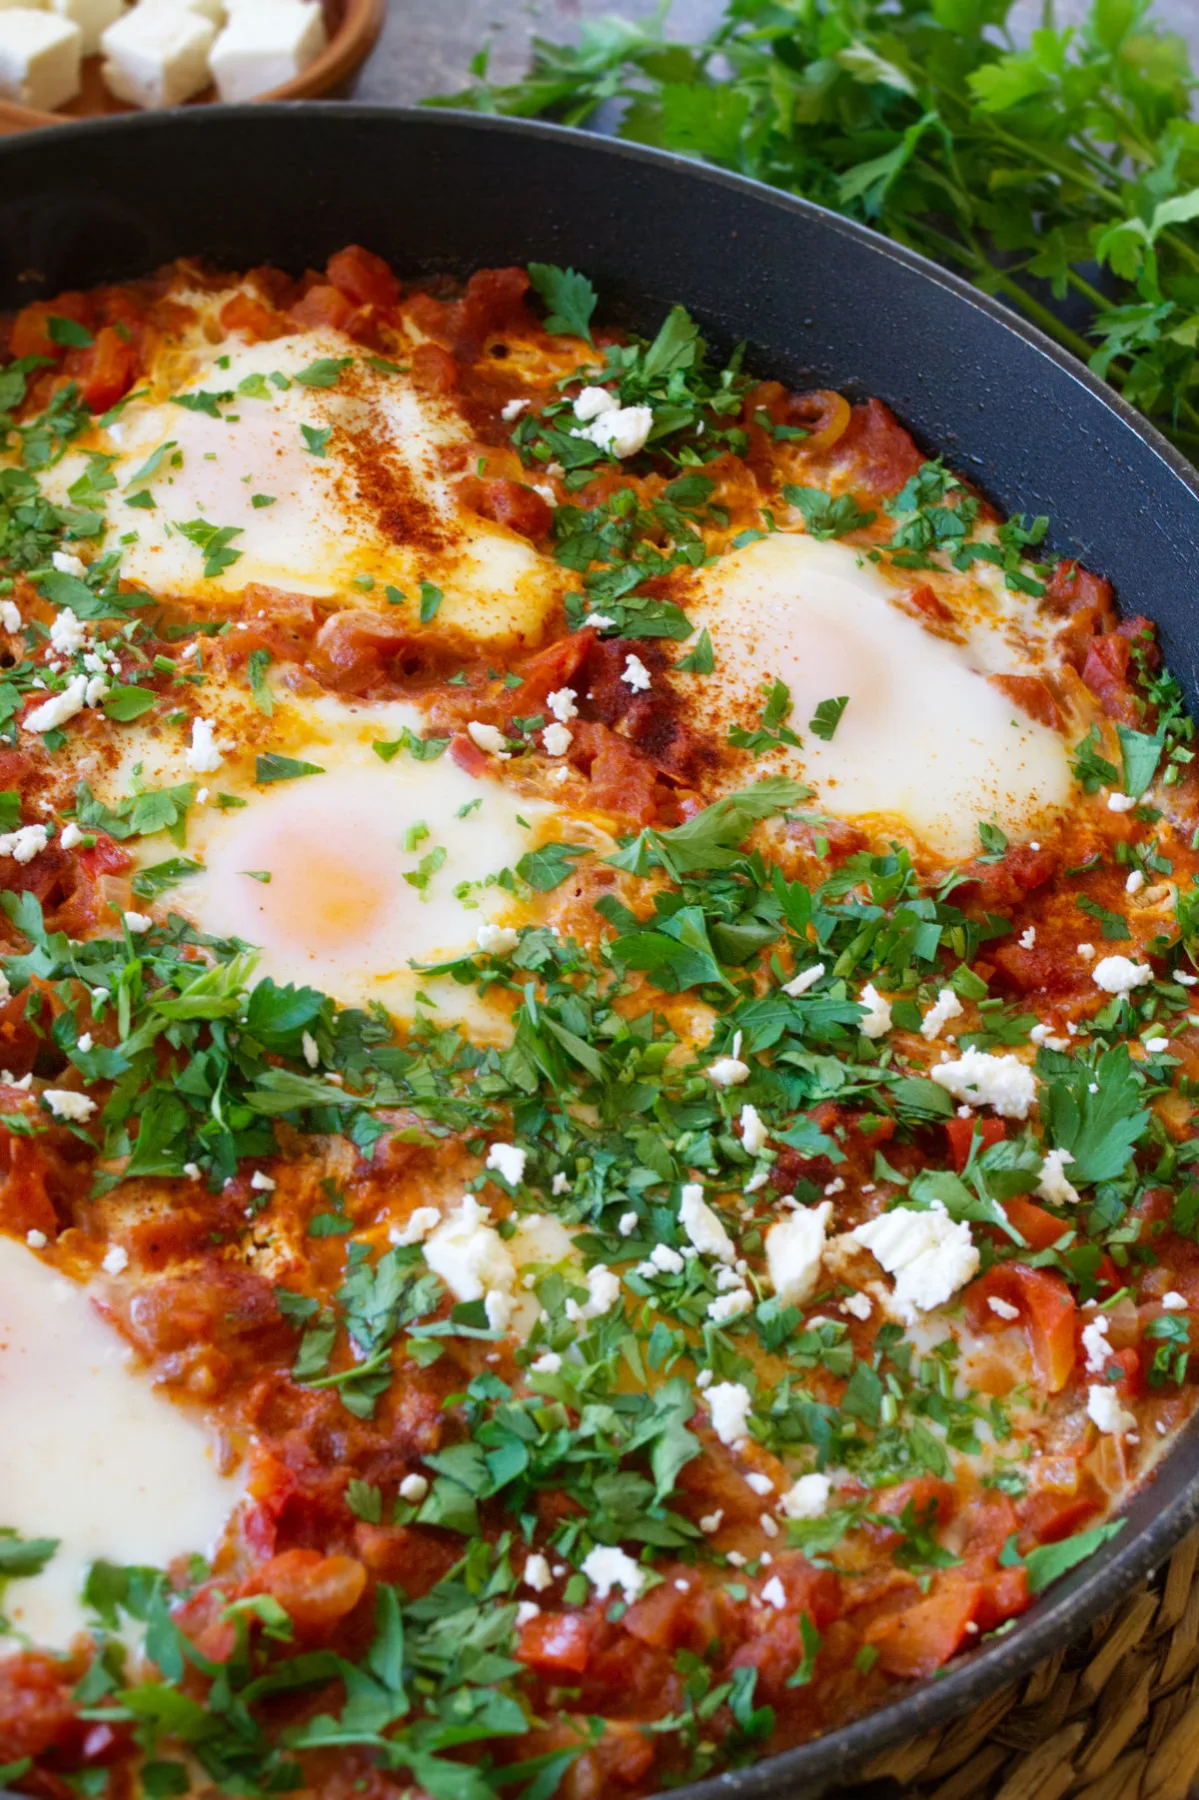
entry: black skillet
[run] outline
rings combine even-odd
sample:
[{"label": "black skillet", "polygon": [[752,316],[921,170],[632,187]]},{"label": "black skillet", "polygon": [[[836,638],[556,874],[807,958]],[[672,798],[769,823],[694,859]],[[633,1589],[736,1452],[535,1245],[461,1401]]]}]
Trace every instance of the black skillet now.
[{"label": "black skillet", "polygon": [[[925,260],[814,206],[680,159],[550,127],[447,114],[299,102],[291,105],[207,108],[65,126],[0,141],[0,306],[143,273],[178,255],[202,255],[233,269],[271,262],[297,273],[354,240],[388,257],[401,274],[543,260],[583,268],[598,285],[606,315],[652,331],[671,302],[683,301],[721,346],[748,339],[752,367],[763,375],[885,399],[923,445],[969,477],[1006,512],[1049,513],[1052,546],[1114,579],[1122,608],[1157,621],[1170,663],[1194,705],[1199,701],[1199,475],[1112,392],[1030,326]],[[757,1766],[686,1789],[687,1800],[814,1800],[876,1753],[972,1707],[1063,1645],[1136,1586],[1199,1518],[1199,1425],[1192,1425],[1154,1480],[1129,1504],[1124,1532],[995,1640],[962,1659],[942,1680],[915,1687],[867,1718]]]}]

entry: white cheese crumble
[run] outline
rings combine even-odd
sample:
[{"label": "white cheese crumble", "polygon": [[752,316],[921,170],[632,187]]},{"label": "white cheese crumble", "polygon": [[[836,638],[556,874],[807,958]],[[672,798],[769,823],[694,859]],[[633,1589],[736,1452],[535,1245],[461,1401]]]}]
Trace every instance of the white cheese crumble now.
[{"label": "white cheese crumble", "polygon": [[681,1273],[685,1265],[683,1257],[672,1247],[664,1244],[658,1244],[654,1247],[646,1264],[641,1265],[641,1269],[647,1271],[651,1276],[658,1272],[674,1274]]},{"label": "white cheese crumble", "polygon": [[939,1036],[944,1025],[952,1019],[962,1016],[963,1008],[957,995],[950,987],[943,987],[939,992],[936,1002],[924,1016],[921,1025],[921,1034],[927,1041],[933,1041]]},{"label": "white cheese crumble", "polygon": [[763,1585],[760,1596],[763,1603],[780,1612],[785,1609],[787,1602],[786,1592],[779,1577],[775,1574]]},{"label": "white cheese crumble", "polygon": [[72,553],[57,550],[52,553],[51,560],[52,565],[55,570],[73,576],[77,579],[82,579],[86,576],[87,568],[82,559]]},{"label": "white cheese crumble", "polygon": [[1163,1295],[1161,1303],[1164,1311],[1180,1311],[1188,1309],[1188,1302],[1180,1292],[1172,1290]]},{"label": "white cheese crumble", "polygon": [[578,717],[577,698],[576,691],[568,687],[549,692],[546,701],[546,705],[553,719],[564,725]]},{"label": "white cheese crumble", "polygon": [[696,1182],[682,1186],[679,1219],[685,1233],[691,1243],[700,1254],[713,1256],[723,1262],[732,1262],[736,1254],[735,1247],[720,1219],[704,1199],[702,1186]]},{"label": "white cheese crumble", "polygon": [[1015,1056],[1010,1054],[998,1056],[972,1048],[965,1051],[959,1059],[944,1061],[928,1070],[932,1080],[961,1102],[972,1107],[991,1106],[1003,1118],[1026,1119],[1036,1097],[1036,1081],[1032,1071]]},{"label": "white cheese crumble", "polygon": [[562,1359],[559,1353],[548,1351],[537,1357],[529,1366],[531,1373],[544,1374],[555,1374],[560,1371],[562,1364]]},{"label": "white cheese crumble", "polygon": [[866,1010],[859,1024],[860,1034],[870,1039],[878,1039],[889,1031],[892,1025],[892,1011],[890,1003],[877,991],[872,983],[867,983],[861,990],[859,1001]]},{"label": "white cheese crumble", "polygon": [[884,1270],[895,1278],[895,1303],[912,1323],[917,1313],[930,1311],[943,1304],[978,1272],[980,1260],[966,1221],[953,1221],[941,1202],[935,1202],[927,1212],[901,1206],[859,1225],[848,1235],[871,1251]]},{"label": "white cheese crumble", "polygon": [[732,1448],[746,1441],[748,1434],[748,1418],[752,1405],[751,1395],[745,1386],[738,1382],[722,1382],[708,1388],[705,1397],[714,1431],[721,1442]]},{"label": "white cheese crumble", "polygon": [[49,640],[52,649],[60,656],[72,656],[90,642],[88,626],[71,610],[65,608],[57,614],[50,627]]},{"label": "white cheese crumble", "polygon": [[30,862],[45,849],[49,841],[49,834],[45,825],[36,824],[20,827],[12,832],[0,834],[0,857],[11,858],[19,864],[24,865]]},{"label": "white cheese crumble", "polygon": [[1019,946],[1030,951],[1035,946],[1036,938],[1036,927],[1030,925],[1020,935],[1018,939]]},{"label": "white cheese crumble", "polygon": [[214,722],[202,717],[195,717],[192,722],[191,741],[185,753],[185,762],[191,771],[198,774],[212,773],[221,768],[225,746],[217,743]]},{"label": "white cheese crumble", "polygon": [[519,1186],[523,1181],[528,1154],[526,1150],[505,1142],[493,1142],[489,1148],[484,1168],[499,1173],[506,1182],[513,1186]]},{"label": "white cheese crumble", "polygon": [[573,735],[565,724],[555,722],[546,726],[541,733],[543,747],[547,754],[555,757],[565,755],[573,741]]},{"label": "white cheese crumble", "polygon": [[22,719],[22,725],[25,730],[35,733],[46,733],[61,726],[76,716],[88,703],[87,698],[89,683],[84,674],[72,677],[63,691],[52,696]]},{"label": "white cheese crumble", "polygon": [[547,1557],[539,1552],[534,1552],[526,1557],[522,1577],[523,1584],[529,1586],[536,1592],[543,1592],[552,1585],[552,1575]]},{"label": "white cheese crumble", "polygon": [[21,631],[23,624],[21,613],[16,604],[10,600],[6,599],[0,602],[0,624],[6,632],[15,633]]},{"label": "white cheese crumble", "polygon": [[457,1300],[465,1302],[486,1299],[489,1294],[510,1295],[516,1279],[516,1269],[505,1243],[489,1222],[489,1210],[468,1194],[450,1215],[444,1219],[424,1242],[424,1253],[427,1264],[446,1284]]},{"label": "white cheese crumble", "polygon": [[104,1272],[111,1276],[121,1275],[127,1267],[129,1260],[127,1251],[121,1246],[114,1245],[107,1250],[102,1260],[101,1266]]},{"label": "white cheese crumble", "polygon": [[139,935],[149,931],[153,924],[153,920],[150,916],[131,910],[123,912],[123,922],[131,934]]},{"label": "white cheese crumble", "polygon": [[570,1191],[570,1181],[568,1175],[564,1172],[560,1171],[554,1174],[551,1185],[551,1192],[553,1196],[560,1196]]},{"label": "white cheese crumble", "polygon": [[26,1243],[31,1249],[38,1250],[45,1248],[48,1242],[46,1234],[36,1228],[32,1228],[26,1232]]},{"label": "white cheese crumble", "polygon": [[581,1305],[572,1299],[567,1300],[564,1308],[567,1318],[573,1322],[584,1323],[603,1316],[610,1312],[619,1299],[620,1291],[619,1277],[605,1265],[597,1264],[587,1271],[585,1277],[589,1298]]},{"label": "white cheese crumble", "polygon": [[719,1059],[709,1066],[705,1073],[715,1086],[725,1088],[744,1084],[749,1078],[751,1071],[748,1065],[737,1057],[725,1057]]},{"label": "white cheese crumble", "polygon": [[277,1185],[275,1180],[260,1170],[255,1170],[251,1176],[250,1185],[253,1190],[264,1193],[274,1191]]},{"label": "white cheese crumble", "polygon": [[96,1103],[86,1095],[70,1090],[46,1089],[41,1096],[52,1114],[57,1118],[73,1122],[85,1122],[96,1110]]},{"label": "white cheese crumble", "polygon": [[609,390],[597,385],[588,385],[583,387],[573,401],[573,411],[577,422],[587,424],[604,413],[617,410],[620,402]]},{"label": "white cheese crumble", "polygon": [[1168,1049],[1169,1041],[1168,1037],[1157,1036],[1144,1039],[1144,1049],[1150,1054],[1160,1054]]},{"label": "white cheese crumble", "polygon": [[437,1228],[441,1221],[440,1211],[434,1206],[420,1206],[414,1210],[402,1228],[392,1227],[389,1236],[391,1242],[402,1247],[406,1247],[421,1243]]},{"label": "white cheese crumble", "polygon": [[506,748],[506,740],[504,734],[494,725],[477,721],[470,721],[467,725],[467,732],[473,743],[484,753],[495,756],[499,760],[510,760],[510,753]]},{"label": "white cheese crumble", "polygon": [[516,949],[519,943],[519,935],[517,931],[508,927],[485,922],[478,927],[476,942],[479,951],[496,956],[506,956]]},{"label": "white cheese crumble", "polygon": [[571,435],[585,439],[617,458],[631,457],[644,448],[653,427],[653,413],[650,406],[608,406],[578,429],[572,428]]},{"label": "white cheese crumble", "polygon": [[745,1478],[747,1483],[756,1494],[763,1496],[774,1492],[774,1484],[771,1478],[764,1473],[757,1471],[751,1471],[746,1474]]},{"label": "white cheese crumble", "polygon": [[1029,1032],[1030,1041],[1037,1047],[1045,1046],[1055,1050],[1065,1050],[1068,1046],[1068,1039],[1055,1036],[1050,1025],[1043,1023],[1038,1023]]},{"label": "white cheese crumble", "polygon": [[1086,1360],[1086,1368],[1089,1373],[1098,1374],[1105,1370],[1112,1352],[1108,1336],[1110,1321],[1106,1314],[1098,1314],[1084,1326],[1081,1336],[1081,1341]]},{"label": "white cheese crumble", "polygon": [[749,1311],[754,1304],[752,1292],[738,1285],[729,1291],[719,1295],[709,1303],[706,1315],[708,1319],[717,1324],[725,1324]]},{"label": "white cheese crumble", "polygon": [[1113,995],[1128,993],[1152,980],[1153,972],[1149,965],[1135,963],[1125,955],[1111,955],[1097,963],[1092,973],[1092,979],[1101,990]]},{"label": "white cheese crumble", "polygon": [[1095,950],[1093,944],[1086,942],[1080,942],[1076,947],[1076,952],[1078,956],[1084,960],[1089,961],[1093,959],[1095,955]]},{"label": "white cheese crumble", "polygon": [[779,1300],[786,1305],[801,1305],[814,1290],[819,1278],[826,1234],[833,1211],[832,1201],[825,1200],[813,1208],[798,1208],[771,1226],[765,1237],[765,1251],[770,1279]]},{"label": "white cheese crumble", "polygon": [[526,410],[530,404],[529,399],[519,398],[514,398],[505,403],[501,410],[501,418],[506,422],[510,422],[518,417],[522,411]]},{"label": "white cheese crumble", "polygon": [[647,1575],[628,1554],[615,1546],[595,1546],[581,1564],[582,1573],[594,1584],[598,1598],[605,1599],[614,1587],[620,1589],[627,1603],[632,1604],[642,1591]]},{"label": "white cheese crumble", "polygon": [[1039,1197],[1058,1204],[1076,1204],[1080,1195],[1064,1174],[1064,1165],[1075,1160],[1070,1152],[1057,1148],[1046,1151],[1042,1162],[1036,1192]]},{"label": "white cheese crumble", "polygon": [[73,821],[69,821],[64,827],[59,838],[60,847],[64,849],[70,849],[78,846],[83,840],[83,834],[78,825]]},{"label": "white cheese crumble", "polygon": [[1108,809],[1116,813],[1125,813],[1131,811],[1137,804],[1136,798],[1118,791],[1113,791],[1108,794],[1107,805]]},{"label": "white cheese crumble", "polygon": [[742,1145],[748,1154],[756,1157],[766,1148],[768,1136],[766,1128],[756,1108],[749,1102],[741,1107],[740,1120],[742,1131]]},{"label": "white cheese crumble", "polygon": [[631,653],[627,657],[620,680],[638,693],[650,690],[652,679],[649,671],[639,657]]},{"label": "white cheese crumble", "polygon": [[429,1490],[429,1483],[426,1477],[417,1473],[412,1473],[404,1477],[399,1484],[398,1492],[401,1498],[411,1503],[418,1504],[426,1498]]},{"label": "white cheese crumble", "polygon": [[871,1315],[873,1309],[870,1297],[864,1293],[857,1293],[847,1296],[840,1304],[840,1312],[854,1317],[861,1321],[867,1320]]},{"label": "white cheese crumble", "polygon": [[309,1069],[317,1069],[320,1062],[320,1055],[319,1048],[315,1039],[306,1029],[301,1035],[301,1047],[304,1060]]},{"label": "white cheese crumble", "polygon": [[1090,1384],[1088,1391],[1087,1414],[1102,1433],[1120,1436],[1133,1429],[1136,1424],[1135,1416],[1123,1407],[1114,1387],[1102,1384]]},{"label": "white cheese crumble", "polygon": [[599,631],[611,629],[617,623],[614,617],[597,612],[591,612],[584,618],[584,626],[593,628]]},{"label": "white cheese crumble", "polygon": [[1140,892],[1145,885],[1145,876],[1139,869],[1135,869],[1129,873],[1125,885],[1125,892],[1131,896]]},{"label": "white cheese crumble", "polygon": [[804,970],[783,985],[782,990],[788,997],[796,998],[800,997],[816,984],[825,974],[825,963],[817,963]]},{"label": "white cheese crumble", "polygon": [[832,1482],[826,1474],[814,1472],[799,1478],[783,1496],[780,1502],[781,1509],[787,1517],[795,1519],[810,1519],[820,1516],[825,1509],[832,1491]]},{"label": "white cheese crumble", "polygon": [[1019,1318],[1019,1308],[997,1296],[988,1296],[987,1305],[991,1312],[1001,1319],[1009,1322]]}]

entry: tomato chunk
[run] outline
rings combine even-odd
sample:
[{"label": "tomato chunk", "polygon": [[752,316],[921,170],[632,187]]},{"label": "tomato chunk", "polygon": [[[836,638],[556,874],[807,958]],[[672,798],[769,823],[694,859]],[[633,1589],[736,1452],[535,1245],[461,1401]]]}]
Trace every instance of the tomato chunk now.
[{"label": "tomato chunk", "polygon": [[515,1652],[516,1658],[548,1678],[583,1673],[588,1666],[590,1633],[587,1620],[579,1613],[538,1615],[523,1627]]},{"label": "tomato chunk", "polygon": [[888,1673],[906,1679],[927,1679],[956,1653],[967,1636],[967,1627],[972,1624],[983,1593],[982,1583],[963,1576],[951,1576],[939,1583],[927,1597],[901,1611],[873,1622],[866,1630],[866,1640],[879,1651],[879,1665]]},{"label": "tomato chunk", "polygon": [[987,1303],[992,1297],[1017,1308],[1028,1337],[1039,1380],[1050,1394],[1061,1391],[1073,1371],[1076,1351],[1076,1303],[1064,1278],[1055,1272],[1014,1262],[996,1265],[966,1291],[967,1314],[977,1329],[994,1328],[1001,1321]]},{"label": "tomato chunk", "polygon": [[93,344],[86,349],[71,352],[66,361],[66,371],[78,382],[83,402],[94,412],[106,411],[128,392],[133,383],[137,367],[137,356],[127,336],[113,326],[104,326],[97,334]]},{"label": "tomato chunk", "polygon": [[1006,1129],[1003,1120],[995,1118],[979,1118],[963,1119],[955,1117],[946,1121],[944,1126],[950,1154],[955,1170],[961,1174],[968,1160],[971,1145],[977,1136],[979,1153],[1005,1138]]},{"label": "tomato chunk", "polygon": [[400,297],[400,283],[383,259],[359,245],[351,245],[331,257],[326,268],[327,280],[356,306],[373,305],[383,307],[393,306]]}]

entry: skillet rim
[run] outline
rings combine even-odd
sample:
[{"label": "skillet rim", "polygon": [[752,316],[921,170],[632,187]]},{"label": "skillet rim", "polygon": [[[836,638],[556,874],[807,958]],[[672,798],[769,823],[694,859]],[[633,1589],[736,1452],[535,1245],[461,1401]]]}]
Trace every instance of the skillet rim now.
[{"label": "skillet rim", "polygon": [[[854,1778],[869,1757],[956,1718],[1082,1635],[1083,1630],[1153,1572],[1199,1518],[1199,1415],[1197,1411],[1131,1501],[1150,1515],[1128,1535],[1111,1540],[1012,1624],[1011,1631],[970,1653],[942,1679],[919,1684],[858,1719],[752,1765],[669,1791],[682,1800],[818,1800],[832,1783]],[[860,258],[880,257],[900,265],[1039,353],[1105,409],[1107,426],[1129,431],[1188,492],[1199,518],[1199,470],[1117,392],[1034,325],[948,269],[854,220],[750,177],[701,163],[694,158],[555,123],[441,107],[396,107],[351,101],[294,100],[90,118],[0,138],[0,170],[7,158],[38,150],[44,142],[85,144],[96,136],[156,134],[182,126],[200,133],[219,130],[226,121],[298,123],[307,116],[341,120],[349,131],[358,122],[458,135],[495,133],[527,142],[533,154],[541,141],[569,145],[572,152],[609,160],[613,166],[646,165],[726,192],[839,234]],[[1193,1466],[1159,1508],[1152,1508],[1155,1483],[1189,1449]]]}]

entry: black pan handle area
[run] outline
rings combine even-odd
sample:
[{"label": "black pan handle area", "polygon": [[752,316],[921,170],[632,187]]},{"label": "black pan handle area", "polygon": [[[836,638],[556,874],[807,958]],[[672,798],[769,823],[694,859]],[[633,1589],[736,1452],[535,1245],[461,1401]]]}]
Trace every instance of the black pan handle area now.
[{"label": "black pan handle area", "polygon": [[[88,122],[0,140],[0,306],[143,273],[176,256],[202,257],[236,270],[271,261],[297,274],[354,240],[389,258],[400,274],[545,260],[584,269],[598,285],[605,315],[651,331],[672,302],[683,301],[722,348],[747,339],[751,366],[763,375],[885,399],[931,454],[941,454],[1007,512],[1049,513],[1051,550],[1078,558],[1115,580],[1122,609],[1156,620],[1172,667],[1199,708],[1199,474],[1111,391],[1024,321],[923,259],[815,206],[685,160],[553,127],[446,112],[296,103],[206,108]],[[1015,1680],[1120,1601],[1199,1519],[1199,1429],[1194,1422],[1155,1478],[1131,1502],[1122,1534],[1052,1590],[1004,1636],[867,1718],[772,1760],[692,1787],[679,1800],[814,1800],[882,1748],[930,1729]]]}]

